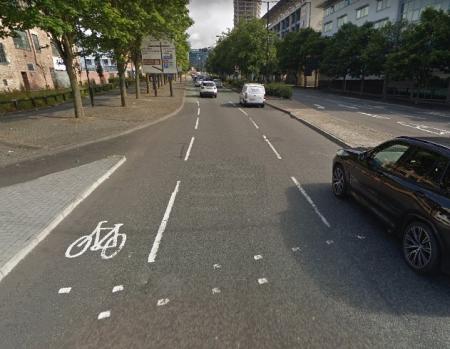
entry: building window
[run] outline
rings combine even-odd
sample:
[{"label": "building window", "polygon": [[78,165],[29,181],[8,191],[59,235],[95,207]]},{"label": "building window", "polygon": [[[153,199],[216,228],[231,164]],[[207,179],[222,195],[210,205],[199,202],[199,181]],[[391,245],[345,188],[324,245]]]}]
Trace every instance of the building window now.
[{"label": "building window", "polygon": [[389,18],[385,18],[383,19],[382,19],[378,21],[374,22],[374,28],[377,29],[378,29],[385,26],[385,25],[389,23]]},{"label": "building window", "polygon": [[93,60],[91,59],[85,59],[85,64],[89,66],[93,65]]},{"label": "building window", "polygon": [[27,33],[23,31],[15,31],[15,36],[13,37],[13,41],[16,49],[32,50],[31,49],[30,44],[28,38]]},{"label": "building window", "polygon": [[327,16],[328,16],[334,13],[334,8],[335,7],[331,6],[327,8],[326,7],[324,15]]},{"label": "building window", "polygon": [[27,66],[28,70],[30,71],[34,71],[35,69],[33,64],[32,63],[28,63]]},{"label": "building window", "polygon": [[346,23],[347,23],[348,18],[347,15],[344,15],[337,18],[337,27],[339,28]]},{"label": "building window", "polygon": [[0,43],[0,63],[8,63],[6,56],[6,51],[5,53],[4,47],[2,43]]},{"label": "building window", "polygon": [[347,6],[348,5],[348,1],[344,0],[339,2],[334,5],[334,10],[335,12],[338,11],[343,8]]},{"label": "building window", "polygon": [[369,7],[368,5],[363,7],[362,7],[356,10],[356,19],[359,19],[368,16]]},{"label": "building window", "polygon": [[110,65],[109,64],[108,59],[102,59],[102,64],[106,66]]},{"label": "building window", "polygon": [[390,7],[390,0],[377,0],[377,8],[376,6],[377,11],[383,10],[384,9]]},{"label": "building window", "polygon": [[35,49],[37,52],[41,52],[41,48],[38,37],[36,34],[32,34],[32,38],[33,44],[35,48]]},{"label": "building window", "polygon": [[331,21],[324,24],[324,32],[328,32],[332,31],[333,27],[333,22]]}]

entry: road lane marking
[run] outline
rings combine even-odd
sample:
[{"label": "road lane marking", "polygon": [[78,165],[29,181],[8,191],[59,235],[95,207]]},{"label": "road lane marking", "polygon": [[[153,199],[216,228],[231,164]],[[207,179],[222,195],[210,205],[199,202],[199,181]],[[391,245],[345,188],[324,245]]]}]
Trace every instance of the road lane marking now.
[{"label": "road lane marking", "polygon": [[312,207],[324,224],[326,226],[329,228],[331,227],[329,223],[319,210],[318,208],[311,198],[306,192],[301,185],[297,180],[295,177],[291,177],[292,180],[302,194],[308,202]]},{"label": "road lane marking", "polygon": [[352,109],[358,109],[358,107],[341,104],[338,104],[338,106],[347,108]]},{"label": "road lane marking", "polygon": [[264,134],[263,137],[264,139],[273,151],[278,159],[280,160],[283,158],[280,155],[271,143]]},{"label": "road lane marking", "polygon": [[255,260],[259,260],[263,258],[262,255],[255,255],[254,258]]},{"label": "road lane marking", "polygon": [[326,244],[330,245],[334,243],[334,240],[326,240]]},{"label": "road lane marking", "polygon": [[397,121],[397,123],[403,126],[412,128],[420,130],[424,132],[425,132],[441,136],[446,135],[450,135],[450,131],[443,129],[441,129],[424,125],[417,124],[404,122],[402,121]]},{"label": "road lane marking", "polygon": [[193,143],[195,139],[195,137],[192,137],[189,145],[185,156],[184,161],[187,161],[189,158],[190,153],[193,145]]},{"label": "road lane marking", "polygon": [[253,117],[249,117],[250,121],[252,122],[256,129],[259,129],[259,127],[256,123],[252,118]]},{"label": "road lane marking", "polygon": [[363,240],[366,239],[366,236],[362,235],[356,235],[356,236],[359,240]]},{"label": "road lane marking", "polygon": [[317,104],[312,104],[315,106],[319,109],[325,109],[325,107],[321,105]]},{"label": "road lane marking", "polygon": [[201,115],[200,114],[200,108],[198,108],[197,112],[197,116]]},{"label": "road lane marking", "polygon": [[60,288],[58,292],[58,294],[66,294],[70,293],[70,292],[72,288],[70,287],[62,287],[64,288]]},{"label": "road lane marking", "polygon": [[109,311],[106,311],[99,313],[98,318],[98,320],[105,319],[105,318],[109,318],[111,314],[112,313],[108,310]]},{"label": "road lane marking", "polygon": [[245,115],[248,116],[248,113],[241,108],[237,108]]},{"label": "road lane marking", "polygon": [[157,253],[161,242],[162,236],[166,228],[170,215],[172,209],[175,201],[176,196],[179,190],[180,182],[182,182],[178,180],[174,190],[172,193],[168,204],[156,236],[150,253],[148,257],[148,263],[154,263],[156,258]]},{"label": "road lane marking", "polygon": [[221,267],[221,265],[219,264],[214,264],[213,267],[214,270],[222,268]]},{"label": "road lane marking", "polygon": [[373,118],[382,119],[390,120],[392,118],[383,116],[368,113],[362,112],[358,112],[359,114],[371,117]]},{"label": "road lane marking", "polygon": [[197,130],[198,129],[199,121],[199,117],[197,117],[194,129]]},{"label": "road lane marking", "polygon": [[112,293],[120,292],[124,290],[124,289],[123,285],[116,285],[118,286],[114,286],[112,290]]},{"label": "road lane marking", "polygon": [[220,288],[215,287],[215,288],[212,289],[212,294],[216,294],[221,293],[221,292]]},{"label": "road lane marking", "polygon": [[196,102],[198,107],[200,107],[200,104],[198,100]]},{"label": "road lane marking", "polygon": [[170,300],[167,298],[162,298],[164,299],[159,299],[157,302],[157,306],[163,306],[169,303]]},{"label": "road lane marking", "polygon": [[291,250],[294,252],[296,252],[300,251],[300,247],[293,247]]},{"label": "road lane marking", "polygon": [[258,282],[260,285],[268,283],[268,282],[267,278],[260,278],[259,277]]}]

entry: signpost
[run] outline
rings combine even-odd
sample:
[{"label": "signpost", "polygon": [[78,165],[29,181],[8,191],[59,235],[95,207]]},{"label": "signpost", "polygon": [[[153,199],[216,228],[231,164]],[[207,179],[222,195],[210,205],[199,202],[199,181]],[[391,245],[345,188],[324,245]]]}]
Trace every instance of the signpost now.
[{"label": "signpost", "polygon": [[[142,60],[142,68],[144,73],[149,74],[175,74],[178,72],[176,62],[176,52],[175,47],[172,41],[167,39],[155,39],[151,37],[145,37],[141,46]],[[169,75],[169,81],[171,93],[173,97],[172,86],[172,80]]]}]

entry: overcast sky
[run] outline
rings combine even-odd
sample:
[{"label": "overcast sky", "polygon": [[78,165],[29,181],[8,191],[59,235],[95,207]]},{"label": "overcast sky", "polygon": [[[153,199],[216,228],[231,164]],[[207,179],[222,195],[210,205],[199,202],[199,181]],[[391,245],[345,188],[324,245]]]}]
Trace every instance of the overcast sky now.
[{"label": "overcast sky", "polygon": [[[190,12],[190,16],[195,22],[193,26],[187,31],[190,35],[190,40],[191,48],[200,48],[213,46],[216,41],[216,36],[227,30],[227,28],[233,29],[233,0],[190,0],[189,8]],[[262,8],[261,16],[265,12]]]}]

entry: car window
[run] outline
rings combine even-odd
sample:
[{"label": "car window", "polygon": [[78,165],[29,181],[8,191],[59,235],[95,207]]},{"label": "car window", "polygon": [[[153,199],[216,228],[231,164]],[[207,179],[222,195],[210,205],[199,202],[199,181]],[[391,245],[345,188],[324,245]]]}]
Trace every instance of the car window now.
[{"label": "car window", "polygon": [[416,182],[418,182],[431,187],[439,186],[444,172],[447,167],[449,160],[444,156],[426,149],[417,148],[407,157],[402,162],[398,167],[398,171],[405,177]]},{"label": "car window", "polygon": [[394,143],[372,153],[371,160],[372,158],[372,165],[376,167],[380,167],[388,170],[392,170],[397,162],[404,156],[410,147],[408,145],[401,143]]},{"label": "car window", "polygon": [[203,86],[214,87],[215,85],[215,83],[213,82],[205,82],[204,81]]}]

